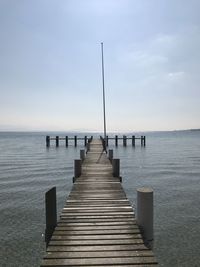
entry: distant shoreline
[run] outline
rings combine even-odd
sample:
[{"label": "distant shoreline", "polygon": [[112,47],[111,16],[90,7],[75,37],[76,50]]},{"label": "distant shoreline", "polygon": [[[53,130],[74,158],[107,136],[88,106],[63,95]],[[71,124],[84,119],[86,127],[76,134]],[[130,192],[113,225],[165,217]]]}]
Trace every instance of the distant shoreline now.
[{"label": "distant shoreline", "polygon": [[[69,133],[73,134],[80,133],[102,133],[102,131],[93,131],[87,130],[89,131],[83,130],[0,130],[0,133]],[[185,132],[196,131],[194,132],[200,131],[200,128],[196,128],[198,129],[192,129],[174,130],[155,130],[133,131],[109,131],[106,133],[111,134],[121,134],[125,133],[129,134],[134,133],[152,133],[156,132],[160,133],[165,132]]]}]

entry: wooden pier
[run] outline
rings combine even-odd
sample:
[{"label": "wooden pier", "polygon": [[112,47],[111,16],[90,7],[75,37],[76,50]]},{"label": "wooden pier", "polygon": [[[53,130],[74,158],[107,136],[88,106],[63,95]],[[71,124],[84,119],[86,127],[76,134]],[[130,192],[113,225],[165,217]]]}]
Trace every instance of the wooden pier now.
[{"label": "wooden pier", "polygon": [[[84,146],[86,146],[88,141],[91,141],[93,138],[93,136],[89,137],[86,136],[82,137],[73,136],[75,137],[63,136],[65,137],[56,136],[54,137],[46,136],[46,147],[50,147],[50,145],[51,141],[55,141],[56,148],[57,147],[58,147],[60,143],[60,141],[65,141],[65,146],[68,147],[70,141],[73,142],[75,147],[76,147],[79,140],[83,140],[84,142]],[[115,144],[117,147],[120,141],[121,140],[124,147],[126,147],[129,140],[131,141],[132,146],[135,146],[136,144],[136,140],[140,140],[141,142],[141,146],[146,146],[146,136],[137,137],[134,135],[130,136],[132,137],[126,137],[128,136],[124,135],[121,137],[120,137],[117,135],[116,135],[113,137],[106,136],[106,146],[110,145],[109,144],[109,140],[113,140]]]},{"label": "wooden pier", "polygon": [[[99,140],[91,140],[86,156],[74,178],[74,185],[68,197],[58,222],[56,220],[54,211],[52,211],[54,215],[46,215],[55,217],[50,224],[50,234],[47,239],[48,246],[46,254],[42,260],[41,267],[48,266],[77,266],[94,267],[98,266],[102,267],[115,266],[158,266],[156,260],[152,251],[145,246],[140,230],[135,220],[134,210],[126,196],[120,181],[119,172],[114,170],[106,153],[102,151],[102,142]],[[55,206],[55,200],[53,202],[52,206]],[[119,168],[119,163],[115,167]],[[48,235],[48,228],[46,234]]]}]

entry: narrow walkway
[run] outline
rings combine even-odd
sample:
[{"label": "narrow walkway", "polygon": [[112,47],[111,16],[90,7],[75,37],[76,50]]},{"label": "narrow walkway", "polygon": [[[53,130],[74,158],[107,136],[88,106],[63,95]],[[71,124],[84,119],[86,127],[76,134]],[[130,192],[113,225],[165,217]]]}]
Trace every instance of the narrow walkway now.
[{"label": "narrow walkway", "polygon": [[92,140],[91,147],[82,166],[82,174],[75,182],[71,192],[67,200],[59,221],[48,246],[46,255],[43,260],[41,266],[94,266],[119,266],[157,266],[157,262],[151,250],[147,249],[144,244],[138,226],[137,226],[133,209],[121,185],[119,178],[113,177],[112,172],[112,167],[105,153],[102,153],[102,145],[100,140]]}]

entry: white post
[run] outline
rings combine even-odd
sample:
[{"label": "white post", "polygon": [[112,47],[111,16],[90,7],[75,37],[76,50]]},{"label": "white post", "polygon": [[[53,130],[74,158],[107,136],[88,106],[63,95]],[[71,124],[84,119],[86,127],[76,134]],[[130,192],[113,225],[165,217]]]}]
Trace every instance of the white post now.
[{"label": "white post", "polygon": [[137,222],[142,231],[143,236],[144,240],[149,248],[153,248],[153,189],[144,187],[142,188],[137,189]]}]

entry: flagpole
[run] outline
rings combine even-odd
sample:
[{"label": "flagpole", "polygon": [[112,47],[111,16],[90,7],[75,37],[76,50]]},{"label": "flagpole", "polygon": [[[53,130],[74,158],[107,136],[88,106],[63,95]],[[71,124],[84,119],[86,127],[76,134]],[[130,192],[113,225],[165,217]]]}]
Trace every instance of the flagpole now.
[{"label": "flagpole", "polygon": [[104,62],[103,47],[103,41],[101,44],[102,63],[102,77],[103,93],[103,109],[104,125],[104,143],[106,140],[106,118],[105,103],[105,89],[104,74]]}]

